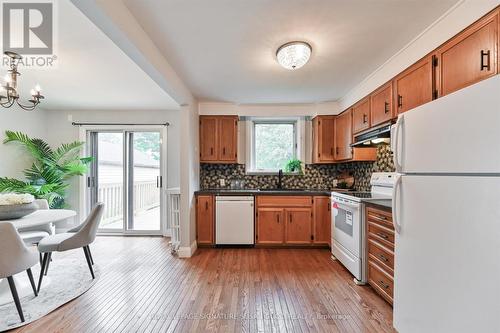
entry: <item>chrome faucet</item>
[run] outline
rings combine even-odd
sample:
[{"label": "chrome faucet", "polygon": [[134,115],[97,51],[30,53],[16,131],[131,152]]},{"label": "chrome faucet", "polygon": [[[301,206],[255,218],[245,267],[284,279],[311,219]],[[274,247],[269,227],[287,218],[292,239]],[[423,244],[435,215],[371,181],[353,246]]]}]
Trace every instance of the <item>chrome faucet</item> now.
[{"label": "chrome faucet", "polygon": [[282,189],[282,183],[283,173],[282,169],[279,169],[278,174],[278,189]]}]

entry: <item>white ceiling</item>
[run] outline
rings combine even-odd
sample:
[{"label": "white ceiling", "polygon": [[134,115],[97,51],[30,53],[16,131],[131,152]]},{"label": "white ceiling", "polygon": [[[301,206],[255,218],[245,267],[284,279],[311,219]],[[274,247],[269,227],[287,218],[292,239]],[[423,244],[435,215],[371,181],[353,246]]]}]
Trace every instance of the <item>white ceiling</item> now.
[{"label": "white ceiling", "polygon": [[[217,0],[123,0],[130,10],[195,96],[202,100],[223,101],[241,103],[303,103],[336,100],[345,94],[454,5],[459,0]],[[276,63],[275,56],[276,49],[282,44],[294,40],[305,40],[313,46],[313,53],[309,64],[296,71],[285,70]]]},{"label": "white ceiling", "polygon": [[40,84],[46,98],[40,106],[45,109],[57,110],[61,109],[65,110],[88,109],[100,110],[111,109],[115,110],[130,109],[168,109],[173,110],[179,108],[178,104],[166,93],[85,16],[69,1],[58,1],[58,35],[55,39],[58,62],[57,68],[51,69],[37,70],[19,67],[21,74],[19,85],[22,94],[21,98],[26,98],[30,90],[36,83]]}]

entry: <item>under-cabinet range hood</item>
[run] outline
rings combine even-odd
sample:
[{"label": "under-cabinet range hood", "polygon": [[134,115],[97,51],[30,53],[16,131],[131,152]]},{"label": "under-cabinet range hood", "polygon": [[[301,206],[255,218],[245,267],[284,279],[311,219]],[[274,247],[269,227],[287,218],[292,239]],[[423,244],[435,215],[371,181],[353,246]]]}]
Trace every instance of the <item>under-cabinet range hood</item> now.
[{"label": "under-cabinet range hood", "polygon": [[351,145],[351,147],[366,147],[373,146],[382,142],[387,143],[390,141],[391,129],[391,123],[387,123],[376,128],[360,134],[354,135],[354,141]]}]

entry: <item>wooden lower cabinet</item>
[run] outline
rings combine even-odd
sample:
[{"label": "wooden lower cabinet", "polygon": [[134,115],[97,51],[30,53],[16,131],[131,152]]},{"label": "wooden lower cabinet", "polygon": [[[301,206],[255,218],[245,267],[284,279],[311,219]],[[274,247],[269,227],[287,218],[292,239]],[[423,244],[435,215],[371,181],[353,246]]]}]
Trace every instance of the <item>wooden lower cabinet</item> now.
[{"label": "wooden lower cabinet", "polygon": [[293,246],[324,246],[329,245],[330,233],[331,228],[330,224],[329,197],[323,196],[258,196],[256,200],[256,245]]},{"label": "wooden lower cabinet", "polygon": [[290,208],[285,210],[286,215],[285,238],[285,244],[297,244],[302,245],[311,244],[313,236],[312,233],[312,208]]},{"label": "wooden lower cabinet", "polygon": [[366,221],[366,233],[368,268],[368,283],[372,286],[375,291],[391,304],[393,304],[394,280],[394,262],[395,258],[394,253],[395,246],[394,239],[395,234],[392,222],[392,216],[390,208],[380,208],[373,206],[367,206],[365,211]]},{"label": "wooden lower cabinet", "polygon": [[256,226],[257,230],[256,237],[256,244],[263,244],[280,245],[284,243],[285,237],[284,233],[285,227],[284,209],[280,208],[257,208],[256,215]]},{"label": "wooden lower cabinet", "polygon": [[196,220],[196,225],[197,245],[214,245],[215,221],[214,200],[214,196],[210,195],[197,195]]},{"label": "wooden lower cabinet", "polygon": [[322,196],[314,196],[313,219],[313,243],[316,244],[330,245],[331,239],[331,212],[330,197]]}]

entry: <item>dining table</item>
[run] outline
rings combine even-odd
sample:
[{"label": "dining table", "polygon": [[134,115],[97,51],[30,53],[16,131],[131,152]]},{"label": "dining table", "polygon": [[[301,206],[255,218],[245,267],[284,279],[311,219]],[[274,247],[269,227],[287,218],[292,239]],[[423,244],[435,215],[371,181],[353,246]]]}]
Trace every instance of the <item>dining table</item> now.
[{"label": "dining table", "polygon": [[[76,211],[64,209],[50,209],[48,210],[37,210],[32,213],[18,219],[4,220],[0,220],[0,223],[11,223],[17,229],[41,226],[49,224],[56,224],[61,223],[73,218],[77,215]],[[22,272],[14,276],[17,290],[20,298],[33,293],[29,280],[26,273]],[[8,303],[13,302],[11,291],[6,279],[0,279],[0,306]],[[50,283],[50,278],[44,278],[44,287],[46,288]]]}]

